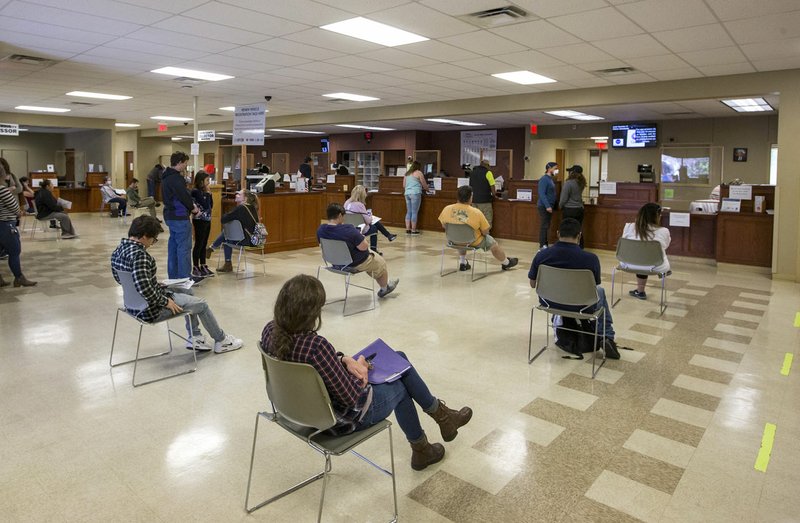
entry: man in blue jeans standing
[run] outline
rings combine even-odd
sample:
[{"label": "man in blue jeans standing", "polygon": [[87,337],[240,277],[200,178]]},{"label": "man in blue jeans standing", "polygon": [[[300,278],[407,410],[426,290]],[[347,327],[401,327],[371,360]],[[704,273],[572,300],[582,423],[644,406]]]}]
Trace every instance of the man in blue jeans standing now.
[{"label": "man in blue jeans standing", "polygon": [[[615,333],[610,308],[607,301],[605,291],[600,285],[601,281],[601,266],[597,256],[580,248],[579,243],[579,238],[581,234],[581,224],[575,218],[566,218],[561,221],[558,232],[558,242],[548,249],[541,250],[535,255],[528,275],[531,287],[535,288],[539,265],[545,265],[565,269],[590,269],[594,275],[599,299],[595,309],[605,308],[604,321],[606,340],[606,356],[610,359],[620,359],[615,340]],[[579,310],[580,307],[551,303],[553,307],[565,310]]]},{"label": "man in blue jeans standing", "polygon": [[540,234],[539,241],[540,249],[546,248],[548,244],[549,229],[554,209],[557,201],[556,198],[555,184],[553,179],[558,173],[558,164],[555,162],[547,162],[545,174],[538,180],[538,192],[537,209],[540,219]]},{"label": "man in blue jeans standing", "polygon": [[199,212],[188,190],[182,173],[185,169],[189,159],[188,155],[178,150],[170,156],[170,167],[166,168],[162,176],[162,197],[164,208],[164,219],[170,231],[168,246],[168,275],[169,279],[186,278],[191,277],[191,260],[192,236],[191,215]]}]

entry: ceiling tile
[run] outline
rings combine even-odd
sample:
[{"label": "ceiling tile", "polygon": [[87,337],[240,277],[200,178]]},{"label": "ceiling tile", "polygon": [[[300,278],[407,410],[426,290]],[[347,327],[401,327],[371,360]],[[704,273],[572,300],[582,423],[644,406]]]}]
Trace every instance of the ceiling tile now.
[{"label": "ceiling tile", "polygon": [[427,41],[406,45],[402,47],[403,50],[412,53],[443,62],[450,62],[458,60],[463,60],[475,58],[479,58],[479,55],[463,49],[456,47],[434,40]]},{"label": "ceiling tile", "polygon": [[28,4],[22,2],[14,1],[9,4],[0,11],[0,16],[36,22],[46,20],[54,26],[64,27],[81,30],[86,30],[90,27],[92,32],[111,35],[120,36],[138,29],[140,25],[71,11],[43,6],[37,6],[33,8]]},{"label": "ceiling tile", "polygon": [[753,61],[753,64],[758,71],[765,71],[800,68],[800,56],[795,56],[793,57],[789,57],[774,59]]},{"label": "ceiling tile", "polygon": [[104,0],[85,0],[69,2],[62,0],[34,0],[37,5],[44,5],[101,17],[144,25],[148,25],[172,16],[167,8],[145,8],[120,2]]},{"label": "ceiling tile", "polygon": [[373,73],[369,74],[363,74],[347,79],[356,82],[365,82],[368,84],[375,84],[383,86],[394,86],[412,83],[415,83],[419,78],[424,76],[418,73],[415,77],[410,77],[402,79],[395,76],[390,76],[380,73]]},{"label": "ceiling tile", "polygon": [[206,38],[206,35],[214,35],[217,39],[233,45],[246,45],[265,40],[269,38],[260,33],[237,29],[231,27],[225,28],[216,23],[192,18],[182,18],[180,24],[175,24],[174,21],[165,21],[154,24],[149,28],[200,38]]},{"label": "ceiling tile", "polygon": [[718,24],[713,24],[687,28],[653,33],[653,36],[667,47],[674,52],[686,52],[730,46],[735,45],[723,27]]},{"label": "ceiling tile", "polygon": [[137,40],[142,40],[153,43],[170,46],[186,48],[209,53],[218,53],[238,46],[237,44],[226,42],[205,37],[186,34],[180,34],[172,31],[159,29],[154,27],[146,27],[128,35],[126,37]]},{"label": "ceiling tile", "polygon": [[440,63],[440,64],[418,67],[417,69],[423,78],[430,74],[451,79],[457,79],[474,76],[475,72],[472,70],[450,64]]},{"label": "ceiling tile", "polygon": [[221,52],[220,55],[235,57],[242,60],[280,66],[293,66],[309,62],[310,60],[287,55],[281,53],[273,52],[249,46],[243,46]]},{"label": "ceiling tile", "polygon": [[574,64],[608,60],[614,58],[606,53],[589,44],[583,43],[570,45],[548,48],[541,51],[564,62]]},{"label": "ceiling tile", "polygon": [[767,60],[781,58],[795,57],[800,56],[800,38],[782,40],[742,45],[740,47],[746,56],[751,60]]},{"label": "ceiling tile", "polygon": [[442,42],[456,46],[469,51],[487,56],[523,51],[526,50],[524,46],[484,30],[481,30],[441,39]]},{"label": "ceiling tile", "polygon": [[[415,83],[420,81],[420,75],[417,69],[397,69],[399,70],[389,71],[382,73],[387,76],[397,78],[406,83]],[[433,73],[427,73],[424,77],[425,81],[431,82],[445,80],[446,78]]]},{"label": "ceiling tile", "polygon": [[707,76],[715,76],[739,74],[752,73],[757,71],[749,62],[743,62],[741,63],[714,65],[698,66],[697,69]]},{"label": "ceiling tile", "polygon": [[332,50],[299,42],[289,40],[282,38],[276,38],[254,44],[251,46],[260,50],[272,51],[292,56],[301,57],[310,60],[323,60],[339,56],[342,56],[342,52]]},{"label": "ceiling tile", "polygon": [[99,45],[114,39],[114,36],[110,35],[81,30],[73,29],[42,23],[16,19],[4,16],[0,16],[0,32],[10,31],[23,33],[67,41]]},{"label": "ceiling tile", "polygon": [[608,76],[607,79],[612,83],[621,85],[639,83],[644,83],[651,82],[655,81],[653,77],[647,74],[643,73],[636,73],[632,74],[629,74],[617,76]]},{"label": "ceiling tile", "polygon": [[436,61],[422,56],[391,48],[387,48],[368,52],[359,55],[364,57],[400,67],[406,68],[417,67],[436,64]]},{"label": "ceiling tile", "polygon": [[789,13],[775,14],[751,18],[746,20],[741,20],[726,22],[725,26],[738,44],[743,44],[777,40],[796,37],[800,36],[800,9]]},{"label": "ceiling tile", "polygon": [[491,32],[499,35],[524,45],[530,48],[535,49],[580,43],[581,39],[574,36],[548,22],[549,21],[539,20],[492,29]]},{"label": "ceiling tile", "polygon": [[[271,36],[279,36],[308,29],[307,25],[294,22],[261,12],[237,7],[217,2],[210,2],[181,14],[181,22],[175,25],[177,31],[183,26],[187,17],[209,23],[217,26],[215,32],[201,33],[192,32],[192,34],[218,34],[221,38],[230,39],[231,30],[218,27],[222,25],[230,27],[237,31],[248,31],[260,35],[256,41],[265,40]],[[239,42],[243,43],[253,43],[251,42]],[[161,23],[156,26],[163,26]]]},{"label": "ceiling tile", "polygon": [[724,21],[757,17],[765,15],[795,11],[800,9],[797,0],[770,0],[754,2],[753,0],[706,0],[706,2],[711,8],[719,19]]},{"label": "ceiling tile", "polygon": [[311,43],[315,46],[343,53],[359,53],[384,48],[384,46],[364,41],[364,40],[346,36],[317,28],[314,28],[284,36],[285,39],[305,44]]},{"label": "ceiling tile", "polygon": [[312,26],[320,26],[347,19],[352,18],[354,14],[311,0],[293,0],[289,2],[266,2],[262,0],[224,0],[224,3],[264,13],[277,17]]},{"label": "ceiling tile", "polygon": [[576,87],[584,88],[597,87],[601,87],[613,85],[611,82],[604,78],[594,77],[588,77],[590,78],[572,79],[568,82]]},{"label": "ceiling tile", "polygon": [[349,67],[366,71],[381,72],[400,69],[398,66],[388,63],[381,62],[377,60],[372,60],[359,55],[351,55],[333,58],[325,61],[328,63],[344,67]]},{"label": "ceiling tile", "polygon": [[454,62],[453,61],[452,65],[460,67],[489,75],[498,73],[507,72],[511,69],[507,63],[485,57],[483,58]]},{"label": "ceiling tile", "polygon": [[167,57],[155,54],[141,52],[129,50],[116,49],[102,46],[98,46],[84,53],[84,55],[101,57],[139,64],[141,71],[148,71],[160,67],[168,66],[176,60],[171,57]]},{"label": "ceiling tile", "polygon": [[407,3],[408,0],[371,0],[367,3],[362,0],[315,0],[316,2],[335,7],[342,10],[361,15],[367,14],[378,11],[387,9]]},{"label": "ceiling tile", "polygon": [[445,14],[420,4],[412,3],[407,3],[400,6],[375,13],[368,18],[430,38],[440,38],[467,32],[474,31],[475,27],[456,18]]},{"label": "ceiling tile", "polygon": [[617,6],[617,9],[649,32],[686,28],[688,26],[716,23],[717,19],[704,3],[703,0],[644,0],[644,1]]},{"label": "ceiling tile", "polygon": [[[25,49],[36,47],[58,49],[65,53],[75,54],[86,51],[96,46],[93,44],[83,43],[54,38],[49,38],[37,35],[10,31],[3,31],[3,42]],[[0,52],[6,52],[3,48]]]},{"label": "ceiling tile", "polygon": [[593,45],[620,59],[635,58],[665,54],[669,51],[650,35],[646,34],[609,39],[594,41]]},{"label": "ceiling tile", "polygon": [[[497,0],[420,0],[419,3],[452,16],[459,16],[483,11],[495,8],[499,5]],[[519,4],[519,0],[514,2]]]},{"label": "ceiling tile", "polygon": [[681,57],[693,66],[701,66],[740,63],[746,61],[746,57],[741,52],[738,47],[726,47],[722,48],[682,53],[678,53]]},{"label": "ceiling tile", "polygon": [[180,13],[184,11],[206,3],[209,0],[170,0],[166,2],[162,0],[124,0],[125,3],[158,10],[167,11],[173,13]]},{"label": "ceiling tile", "polygon": [[570,81],[576,79],[581,79],[594,77],[596,76],[579,68],[572,65],[565,65],[561,66],[557,66],[548,68],[544,68],[537,72],[558,81]]},{"label": "ceiling tile", "polygon": [[[311,71],[307,71],[295,68],[282,68],[274,71],[276,74],[293,78],[312,81],[323,80],[327,80],[329,75]],[[300,86],[296,85],[294,87],[300,88]]]},{"label": "ceiling tile", "polygon": [[121,49],[153,54],[157,54],[163,56],[190,60],[205,56],[209,52],[166,45],[161,43],[147,42],[140,40],[128,38],[117,38],[103,45],[103,47],[114,49]]},{"label": "ceiling tile", "polygon": [[618,12],[615,8],[609,7],[605,8],[552,18],[548,21],[568,32],[579,36],[585,40],[598,40],[639,34],[645,32],[640,27]]},{"label": "ceiling tile", "polygon": [[660,81],[677,80],[682,79],[702,77],[702,73],[692,67],[679,68],[679,69],[659,71],[654,71],[648,74]]},{"label": "ceiling tile", "polygon": [[678,56],[673,54],[665,54],[663,55],[653,56],[641,58],[633,58],[626,60],[629,64],[640,71],[647,72],[686,68],[689,64]]},{"label": "ceiling tile", "polygon": [[607,3],[603,0],[514,0],[514,3],[518,5],[528,12],[533,14],[542,18],[547,18],[606,7]]},{"label": "ceiling tile", "polygon": [[549,67],[559,65],[565,65],[561,61],[548,55],[538,51],[529,50],[529,51],[499,55],[492,57],[498,60],[505,62],[521,69],[536,72],[538,68],[545,67]]}]

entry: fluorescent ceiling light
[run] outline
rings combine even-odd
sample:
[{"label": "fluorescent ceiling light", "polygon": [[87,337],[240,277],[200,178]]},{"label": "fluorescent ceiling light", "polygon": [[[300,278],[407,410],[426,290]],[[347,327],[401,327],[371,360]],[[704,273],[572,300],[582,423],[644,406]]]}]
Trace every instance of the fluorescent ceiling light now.
[{"label": "fluorescent ceiling light", "polygon": [[115,123],[115,126],[118,127],[127,128],[131,128],[140,127],[140,124],[128,123]]},{"label": "fluorescent ceiling light", "polygon": [[35,106],[20,105],[15,107],[15,109],[29,111],[48,112],[63,113],[72,111],[71,109],[59,108],[55,108]]},{"label": "fluorescent ceiling light", "polygon": [[307,134],[314,134],[318,135],[323,134],[327,134],[323,132],[311,131],[299,130],[277,129],[268,129],[269,131],[276,132],[292,133]]},{"label": "fluorescent ceiling light", "polygon": [[762,98],[748,98],[746,99],[737,99],[721,100],[725,105],[738,112],[752,112],[773,111],[774,109]]},{"label": "fluorescent ceiling light", "polygon": [[337,124],[338,127],[358,129],[364,130],[385,131],[392,131],[396,129],[371,126],[358,125],[352,124]]},{"label": "fluorescent ceiling light", "polygon": [[423,120],[433,122],[439,123],[466,126],[482,126],[486,124],[455,120],[440,118],[431,118]]},{"label": "fluorescent ceiling light", "polygon": [[599,116],[591,115],[576,111],[568,110],[558,110],[554,111],[545,111],[546,114],[584,121],[603,120],[604,118]]},{"label": "fluorescent ceiling light", "polygon": [[228,106],[224,107],[219,107],[219,110],[230,111],[232,112],[235,111],[235,107],[233,106]]},{"label": "fluorescent ceiling light", "polygon": [[231,136],[234,134],[231,132],[217,132],[216,135],[225,136]]},{"label": "fluorescent ceiling light", "polygon": [[595,140],[600,140],[600,141],[604,140],[608,140],[608,136],[594,136],[589,138]]},{"label": "fluorescent ceiling light", "polygon": [[323,94],[322,96],[336,99],[340,99],[358,102],[374,101],[379,100],[379,98],[362,95],[347,93],[341,93],[337,93]]},{"label": "fluorescent ceiling light", "polygon": [[172,137],[171,140],[174,141],[181,141],[181,137]]},{"label": "fluorescent ceiling light", "polygon": [[387,46],[391,47],[430,40],[428,38],[394,27],[361,17],[354,18],[331,24],[321,26],[321,28],[348,36]]},{"label": "fluorescent ceiling light", "polygon": [[523,71],[518,71],[503,73],[492,74],[492,76],[505,80],[524,85],[548,83],[553,83],[557,81],[545,76],[534,73],[530,71],[525,70]]},{"label": "fluorescent ceiling light", "polygon": [[168,121],[194,121],[192,120],[194,119],[185,117],[163,116],[152,116],[154,117],[150,117],[150,119]]},{"label": "fluorescent ceiling light", "polygon": [[99,93],[80,91],[73,91],[65,94],[69,96],[88,98],[102,99],[113,100],[124,100],[131,99],[131,96],[118,95]]},{"label": "fluorescent ceiling light", "polygon": [[235,78],[233,76],[202,71],[175,67],[165,67],[149,71],[155,73],[169,75],[179,77],[185,77],[210,81],[217,81]]}]

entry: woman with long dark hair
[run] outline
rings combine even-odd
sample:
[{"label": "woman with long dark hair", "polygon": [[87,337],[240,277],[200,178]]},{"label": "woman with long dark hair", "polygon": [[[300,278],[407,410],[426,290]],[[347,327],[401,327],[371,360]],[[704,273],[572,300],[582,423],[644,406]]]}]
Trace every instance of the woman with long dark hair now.
[{"label": "woman with long dark hair", "polygon": [[[327,297],[320,281],[311,276],[301,274],[288,280],[280,290],[274,308],[274,319],[264,327],[261,339],[263,349],[269,354],[281,360],[311,364],[318,372],[329,394],[338,422],[331,431],[339,435],[365,429],[385,419],[393,412],[412,449],[411,467],[418,471],[443,459],[445,451],[443,445],[429,443],[420,423],[415,402],[435,420],[445,441],[452,441],[457,435],[458,429],[468,423],[473,411],[467,406],[458,411],[451,409],[431,394],[426,384],[413,366],[397,380],[390,383],[368,384],[368,364],[362,356],[357,360],[336,351],[329,341],[317,333],[321,325],[321,310]],[[400,351],[401,357],[408,358]]]},{"label": "woman with long dark hair", "polygon": [[[567,218],[574,218],[580,223],[582,228],[584,216],[584,207],[582,195],[587,184],[583,172],[582,165],[574,165],[566,170],[570,173],[563,186],[560,197],[559,205],[562,210],[562,219]],[[583,230],[579,240],[580,247],[584,248],[584,238],[585,234]]]},{"label": "woman with long dark hair", "polygon": [[[235,201],[237,205],[234,209],[222,216],[221,220],[222,224],[237,220],[241,223],[246,238],[238,243],[241,245],[252,246],[251,240],[251,236],[255,230],[259,214],[259,207],[258,198],[256,194],[248,190],[239,190],[235,196]],[[227,244],[222,244],[225,240],[224,233],[221,233],[207,250],[206,256],[211,258],[212,252],[222,246],[224,255],[225,261],[222,267],[218,268],[217,272],[232,272],[232,247]]]},{"label": "woman with long dark hair", "polygon": [[[670,265],[666,254],[666,250],[672,241],[669,229],[660,225],[661,219],[661,206],[651,202],[642,206],[638,212],[635,222],[626,224],[623,231],[622,238],[644,241],[658,241],[661,246],[664,260],[662,265],[651,269],[658,272],[666,272],[670,270]],[[637,289],[630,291],[630,295],[642,300],[647,299],[645,288],[648,276],[644,274],[637,274]],[[631,265],[633,269],[638,268]]]},{"label": "woman with long dark hair", "polygon": [[[14,287],[23,287],[33,286],[37,283],[27,279],[22,272],[20,260],[21,248],[20,234],[17,225],[18,220],[22,213],[17,195],[6,185],[8,174],[0,162],[0,248],[8,257],[8,265],[14,277]],[[0,274],[0,287],[8,285]]]},{"label": "woman with long dark hair", "polygon": [[202,170],[196,174],[194,182],[194,187],[191,193],[192,198],[200,211],[193,216],[194,238],[194,244],[192,252],[193,265],[192,276],[198,278],[214,276],[214,272],[210,270],[206,262],[206,254],[211,226],[211,216],[213,205],[213,201],[212,196],[208,190],[210,182],[209,174]]}]

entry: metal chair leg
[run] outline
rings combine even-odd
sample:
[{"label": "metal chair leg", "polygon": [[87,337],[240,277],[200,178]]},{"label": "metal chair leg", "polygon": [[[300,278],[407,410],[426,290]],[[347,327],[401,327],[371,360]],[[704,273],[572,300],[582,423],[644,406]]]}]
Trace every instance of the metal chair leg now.
[{"label": "metal chair leg", "polygon": [[[595,330],[593,341],[592,364],[592,379],[595,379],[596,375],[606,362],[605,342],[606,338],[605,313],[606,313],[604,309],[602,316],[598,317],[596,321]],[[601,349],[603,356],[602,360],[599,366],[596,367],[596,356],[598,349],[597,344],[599,329],[599,323],[602,318],[603,324],[602,347]]]},{"label": "metal chair leg", "polygon": [[615,279],[617,268],[613,267],[611,275],[612,290],[611,301],[611,309],[621,300],[622,294],[624,291],[624,275],[621,284],[620,297],[615,302],[614,298],[615,288]]},{"label": "metal chair leg", "polygon": [[324,500],[330,472],[332,467],[331,464],[330,454],[325,453],[325,467],[323,472],[322,481],[322,489],[320,499],[318,514],[317,523],[321,523],[322,519],[322,514],[324,506]]},{"label": "metal chair leg", "polygon": [[548,343],[537,352],[538,353],[531,358],[532,346],[533,330],[534,316],[535,306],[531,310],[531,314],[529,330],[528,358],[528,363],[531,364],[535,360],[546,350],[549,343],[549,330],[547,334]]},{"label": "metal chair leg", "polygon": [[667,307],[666,298],[666,291],[665,287],[666,279],[666,274],[661,275],[661,280],[662,286],[661,284],[660,309],[660,315],[663,315]]}]

